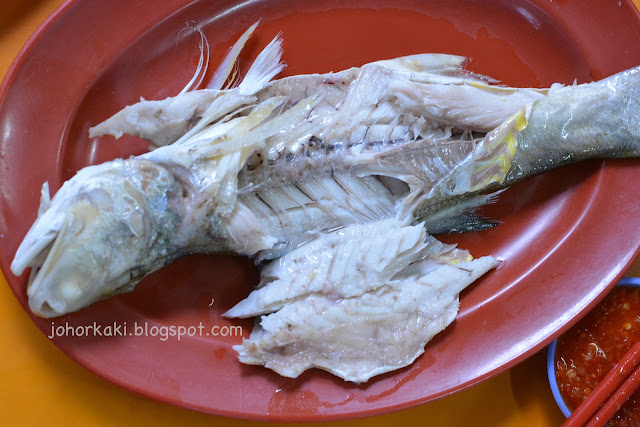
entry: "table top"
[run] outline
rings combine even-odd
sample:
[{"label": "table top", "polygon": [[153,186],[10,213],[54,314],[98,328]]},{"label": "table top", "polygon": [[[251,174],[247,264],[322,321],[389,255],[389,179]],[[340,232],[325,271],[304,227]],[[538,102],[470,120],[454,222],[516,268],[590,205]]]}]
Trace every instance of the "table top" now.
[{"label": "table top", "polygon": [[[31,321],[16,299],[0,272],[0,346],[3,350],[0,354],[0,406],[3,410],[2,420],[9,425],[59,424],[96,425],[107,424],[138,425],[142,424],[165,425],[251,425],[250,421],[234,420],[187,410],[151,400],[119,388],[101,379],[75,363],[59,350]],[[565,419],[553,400],[546,376],[546,351],[541,351],[513,368],[478,385],[437,401],[397,412],[340,423],[340,425],[363,426],[386,425],[390,423],[425,423],[441,426],[476,425],[497,426],[558,426]],[[45,18],[61,4],[63,0],[10,0],[4,3],[0,15],[0,81],[4,76],[22,46]],[[640,276],[640,262],[636,262],[627,275]],[[635,5],[640,7],[640,0],[634,0]]]}]

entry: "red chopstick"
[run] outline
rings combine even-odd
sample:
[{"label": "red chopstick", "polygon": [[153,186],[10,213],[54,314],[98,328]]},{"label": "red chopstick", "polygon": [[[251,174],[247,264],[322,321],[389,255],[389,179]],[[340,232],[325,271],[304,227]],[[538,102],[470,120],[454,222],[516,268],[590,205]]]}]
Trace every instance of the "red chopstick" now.
[{"label": "red chopstick", "polygon": [[590,427],[603,426],[619,409],[640,384],[640,350],[640,342],[637,342],[622,358],[564,423],[562,427],[577,427],[586,425]]},{"label": "red chopstick", "polygon": [[586,427],[600,427],[606,424],[620,409],[638,387],[640,384],[640,367],[637,367],[615,393],[604,404],[588,423]]}]

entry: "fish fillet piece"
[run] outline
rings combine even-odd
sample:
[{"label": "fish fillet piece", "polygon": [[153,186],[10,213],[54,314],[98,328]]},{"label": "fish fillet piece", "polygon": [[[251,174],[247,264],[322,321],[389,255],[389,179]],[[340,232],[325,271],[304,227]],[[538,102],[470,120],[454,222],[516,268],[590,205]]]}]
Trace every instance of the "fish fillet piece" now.
[{"label": "fish fillet piece", "polygon": [[328,233],[292,251],[264,267],[260,287],[224,315],[231,317],[249,317],[261,315],[249,338],[233,348],[238,351],[240,361],[248,364],[263,365],[286,377],[296,377],[306,370],[315,367],[326,370],[348,381],[365,382],[373,376],[409,365],[423,352],[426,343],[455,319],[459,306],[458,295],[461,290],[498,264],[495,258],[488,256],[474,260],[468,252],[440,242],[427,234],[421,225],[408,226],[397,220],[391,219],[364,225],[356,225]]}]

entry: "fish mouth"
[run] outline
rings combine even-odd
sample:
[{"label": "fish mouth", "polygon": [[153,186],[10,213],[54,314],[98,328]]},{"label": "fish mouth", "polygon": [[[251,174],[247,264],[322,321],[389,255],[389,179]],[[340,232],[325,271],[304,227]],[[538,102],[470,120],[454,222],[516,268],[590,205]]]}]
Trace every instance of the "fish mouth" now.
[{"label": "fish mouth", "polygon": [[[18,249],[10,269],[17,275],[22,274],[26,268],[31,267],[27,282],[27,295],[30,308],[34,314],[43,317],[56,317],[65,313],[67,304],[63,298],[55,297],[55,293],[61,293],[72,297],[67,280],[56,285],[56,278],[61,276],[57,274],[51,274],[59,270],[57,262],[60,257],[61,247],[69,231],[70,215],[65,213],[61,221],[56,221],[54,213],[49,211],[38,218],[27,234],[23,242]],[[62,292],[52,292],[56,288],[60,290],[68,289]]]},{"label": "fish mouth", "polygon": [[42,266],[50,250],[60,231],[60,227],[53,225],[47,225],[38,219],[29,231],[23,241],[20,245],[10,266],[11,271],[17,276],[21,276],[26,268],[32,267],[32,272]]},{"label": "fish mouth", "polygon": [[93,285],[104,279],[99,263],[90,247],[86,243],[87,237],[98,214],[98,208],[87,201],[81,201],[62,211],[58,206],[50,208],[40,215],[18,249],[10,269],[17,275],[21,275],[28,267],[32,268],[27,281],[27,292],[29,307],[35,315],[48,318],[59,316],[86,306],[88,300],[97,300],[96,294],[99,290]]},{"label": "fish mouth", "polygon": [[[38,297],[38,290],[42,281],[39,274],[50,253],[57,235],[57,233],[51,238],[49,237],[38,240],[37,244],[29,247],[25,247],[23,251],[16,252],[16,257],[11,266],[11,270],[17,275],[22,274],[26,268],[31,268],[27,282],[27,291],[29,306],[33,313],[42,317],[54,317],[64,314],[50,305],[48,301]],[[22,249],[23,245],[19,248]]]},{"label": "fish mouth", "polygon": [[51,256],[58,241],[62,227],[58,227],[47,224],[40,217],[31,229],[18,249],[11,265],[11,269],[14,274],[19,275],[23,274],[24,270],[30,267],[31,271],[28,277],[27,284],[27,292],[30,309],[36,314],[43,317],[54,317],[62,314],[60,304],[51,303],[42,297],[43,280],[41,272],[44,266],[51,263]]},{"label": "fish mouth", "polygon": [[[79,235],[77,221],[73,214],[67,214],[61,226],[52,239],[50,234],[38,241],[38,246],[25,249],[26,253],[33,256],[31,260],[18,260],[19,267],[26,263],[31,269],[27,283],[27,293],[29,306],[34,314],[46,318],[57,317],[82,308],[92,303],[123,291],[124,286],[110,286],[120,281],[110,281],[101,265],[103,260],[84,244],[84,236]],[[125,285],[130,284],[129,275],[121,277]],[[80,224],[80,228],[90,227],[90,224]],[[41,251],[36,250],[44,245]]]}]

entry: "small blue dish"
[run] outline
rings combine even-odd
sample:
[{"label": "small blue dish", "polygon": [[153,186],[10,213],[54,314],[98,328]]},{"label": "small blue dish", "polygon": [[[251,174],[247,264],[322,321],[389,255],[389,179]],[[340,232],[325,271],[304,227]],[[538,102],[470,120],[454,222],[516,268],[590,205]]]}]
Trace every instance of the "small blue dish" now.
[{"label": "small blue dish", "polygon": [[[547,359],[547,370],[549,383],[555,400],[560,409],[567,418],[571,415],[572,411],[571,412],[562,398],[559,390],[555,373],[555,352],[557,344],[557,338],[548,346]],[[621,279],[617,286],[640,287],[640,278],[632,277],[626,277]]]}]

